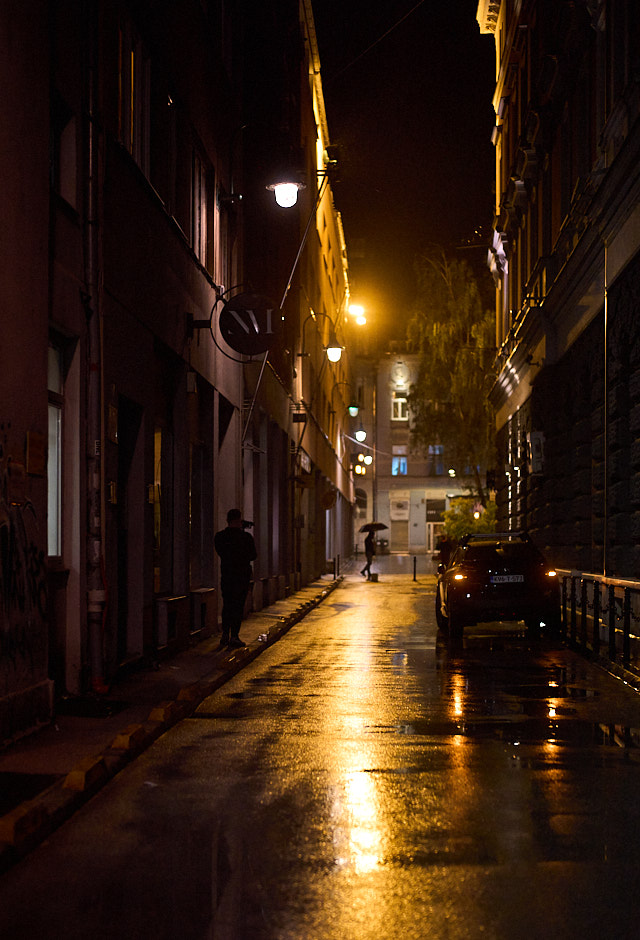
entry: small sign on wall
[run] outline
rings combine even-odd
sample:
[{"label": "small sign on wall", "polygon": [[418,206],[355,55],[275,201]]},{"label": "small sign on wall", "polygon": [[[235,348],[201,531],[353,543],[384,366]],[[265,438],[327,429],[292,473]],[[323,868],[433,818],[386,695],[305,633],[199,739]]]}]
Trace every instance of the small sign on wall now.
[{"label": "small sign on wall", "polygon": [[392,498],[390,501],[390,521],[405,521],[409,519],[410,503],[409,499],[397,499]]}]

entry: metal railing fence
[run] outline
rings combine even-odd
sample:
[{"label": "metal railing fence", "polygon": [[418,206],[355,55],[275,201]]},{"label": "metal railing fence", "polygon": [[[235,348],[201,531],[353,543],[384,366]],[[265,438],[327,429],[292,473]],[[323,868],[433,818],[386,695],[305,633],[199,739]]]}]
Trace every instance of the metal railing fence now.
[{"label": "metal railing fence", "polygon": [[570,643],[587,652],[640,676],[640,581],[617,579],[595,574],[557,569],[562,585],[562,632]]}]

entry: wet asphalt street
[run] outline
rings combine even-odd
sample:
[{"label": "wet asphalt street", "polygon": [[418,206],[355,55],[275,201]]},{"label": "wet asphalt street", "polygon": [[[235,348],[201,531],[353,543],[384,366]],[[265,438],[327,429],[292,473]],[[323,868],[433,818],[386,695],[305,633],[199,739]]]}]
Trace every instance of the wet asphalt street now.
[{"label": "wet asphalt street", "polygon": [[424,558],[414,583],[409,559],[378,558],[379,583],[367,583],[354,573],[325,602],[129,766],[34,853],[0,878],[0,938],[153,938],[157,940],[287,940],[433,938],[632,938],[640,932],[640,696],[570,651],[542,640],[528,640],[517,626],[494,625],[472,628],[454,648],[435,630],[433,577],[424,574]]}]

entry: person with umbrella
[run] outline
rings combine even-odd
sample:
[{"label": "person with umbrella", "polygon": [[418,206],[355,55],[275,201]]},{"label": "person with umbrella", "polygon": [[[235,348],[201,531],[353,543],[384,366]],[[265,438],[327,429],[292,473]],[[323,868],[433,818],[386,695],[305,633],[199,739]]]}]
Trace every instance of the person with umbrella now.
[{"label": "person with umbrella", "polygon": [[386,527],[383,523],[370,523],[361,527],[360,532],[366,531],[367,535],[364,546],[367,562],[361,573],[363,577],[366,576],[367,580],[371,580],[371,564],[376,553],[375,532]]},{"label": "person with umbrella", "polygon": [[364,548],[366,556],[367,562],[361,573],[364,577],[366,573],[367,580],[371,580],[371,564],[376,553],[375,542],[375,536],[373,531],[368,531],[364,544]]}]

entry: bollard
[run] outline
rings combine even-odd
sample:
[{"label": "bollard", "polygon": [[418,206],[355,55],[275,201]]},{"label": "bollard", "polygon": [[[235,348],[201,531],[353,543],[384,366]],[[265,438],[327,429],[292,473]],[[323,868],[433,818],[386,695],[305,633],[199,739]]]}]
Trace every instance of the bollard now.
[{"label": "bollard", "polygon": [[417,579],[416,575],[417,565],[417,558],[418,557],[414,556],[413,561],[413,581],[415,582]]}]

